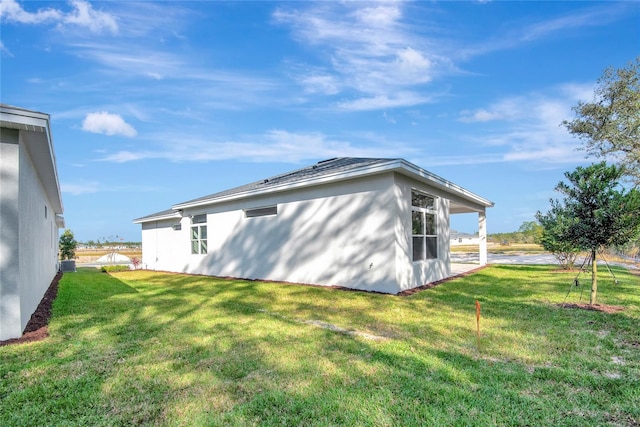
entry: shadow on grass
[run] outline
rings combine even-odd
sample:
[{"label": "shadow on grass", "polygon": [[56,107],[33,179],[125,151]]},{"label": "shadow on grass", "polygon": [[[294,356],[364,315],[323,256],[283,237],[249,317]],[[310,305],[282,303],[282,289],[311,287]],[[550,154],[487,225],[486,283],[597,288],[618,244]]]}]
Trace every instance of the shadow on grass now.
[{"label": "shadow on grass", "polygon": [[[51,341],[34,346],[25,364],[25,354],[17,350],[5,351],[0,369],[0,417],[6,425],[53,424],[123,425],[128,424],[237,425],[256,424],[313,425],[556,425],[607,424],[608,416],[633,419],[639,397],[628,394],[634,384],[624,381],[578,374],[576,367],[557,354],[543,353],[535,368],[501,355],[513,355],[525,336],[533,347],[548,348],[548,339],[558,339],[558,351],[584,357],[572,347],[591,332],[579,328],[624,329],[631,340],[637,332],[630,321],[622,326],[617,319],[566,311],[530,300],[565,285],[547,278],[549,268],[529,266],[516,270],[523,279],[549,281],[539,285],[514,286],[513,267],[495,267],[407,298],[371,294],[347,293],[326,289],[147,272],[107,274],[86,270],[64,277],[54,311]],[[301,323],[309,318],[388,336],[387,340],[376,342]],[[474,299],[482,299],[486,325],[483,353],[475,351]],[[607,395],[624,396],[612,411]],[[569,327],[575,329],[575,341],[564,336]]]}]

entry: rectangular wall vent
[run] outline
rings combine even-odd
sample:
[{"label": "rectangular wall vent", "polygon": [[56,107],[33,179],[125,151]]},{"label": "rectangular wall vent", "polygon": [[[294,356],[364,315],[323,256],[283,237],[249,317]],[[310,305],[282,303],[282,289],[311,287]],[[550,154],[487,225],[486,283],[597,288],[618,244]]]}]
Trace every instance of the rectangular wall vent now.
[{"label": "rectangular wall vent", "polygon": [[264,216],[277,215],[277,205],[273,206],[265,207],[250,209],[245,210],[245,216],[246,218],[250,218]]},{"label": "rectangular wall vent", "polygon": [[194,224],[207,223],[206,214],[199,214],[201,215],[196,215],[192,216],[191,221],[192,219],[191,223]]}]

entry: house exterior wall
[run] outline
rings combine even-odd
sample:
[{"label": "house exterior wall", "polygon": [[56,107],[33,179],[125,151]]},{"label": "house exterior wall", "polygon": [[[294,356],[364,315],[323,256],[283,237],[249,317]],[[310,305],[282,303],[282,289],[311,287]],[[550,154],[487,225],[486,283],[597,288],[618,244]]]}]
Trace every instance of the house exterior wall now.
[{"label": "house exterior wall", "polygon": [[[294,282],[298,283],[347,286],[351,288],[392,293],[397,293],[395,253],[395,197],[393,172],[381,175],[301,189],[274,195],[268,195],[184,211],[181,231],[173,231],[168,225],[170,221],[163,221],[164,227],[151,227],[151,223],[143,224],[143,263],[152,265],[154,248],[159,254],[172,254],[172,262],[159,255],[156,269],[209,275]],[[208,255],[190,255],[190,215],[207,214]],[[247,218],[242,210],[278,204],[278,215]],[[172,234],[172,238],[162,238]]]},{"label": "house exterior wall", "polygon": [[19,210],[20,214],[19,235],[19,244],[21,327],[25,327],[57,272],[58,263],[57,226],[55,220],[55,214],[45,192],[40,178],[34,166],[29,152],[25,144],[21,141],[20,145]]},{"label": "house exterior wall", "polygon": [[[396,207],[395,226],[396,250],[395,257],[397,269],[396,280],[400,291],[413,288],[451,276],[450,259],[449,232],[450,227],[449,195],[438,189],[396,173],[395,178]],[[411,193],[413,189],[423,192],[436,197],[436,205],[437,245],[438,258],[429,260],[414,262],[412,249],[411,198]]]},{"label": "house exterior wall", "polygon": [[12,129],[0,128],[0,341],[20,336],[22,332],[21,324],[20,303],[19,274],[20,276],[18,246],[19,230],[19,131]]},{"label": "house exterior wall", "polygon": [[[184,271],[185,266],[189,262],[190,244],[188,230],[173,230],[172,225],[181,224],[180,218],[166,220],[147,222],[142,224],[142,267],[146,269],[179,272]],[[189,224],[189,218],[183,218],[184,224]]]},{"label": "house exterior wall", "polygon": [[[357,289],[394,293],[424,285],[450,276],[450,195],[442,190],[393,171],[383,174],[357,178],[346,181],[293,190],[278,194],[261,196],[183,210],[183,217],[142,223],[143,266],[150,269],[208,275],[293,282],[297,283],[344,286]],[[411,194],[413,188],[436,198],[438,259],[413,262]],[[190,242],[191,216],[206,214],[208,254],[192,256]],[[243,210],[277,205],[277,215],[247,218]],[[181,224],[181,230],[172,229],[175,224]]]},{"label": "house exterior wall", "polygon": [[1,237],[0,250],[0,340],[19,337],[57,272],[57,227],[55,213],[47,196],[20,131],[3,127],[0,148],[1,191],[0,211],[1,215],[0,228]]}]

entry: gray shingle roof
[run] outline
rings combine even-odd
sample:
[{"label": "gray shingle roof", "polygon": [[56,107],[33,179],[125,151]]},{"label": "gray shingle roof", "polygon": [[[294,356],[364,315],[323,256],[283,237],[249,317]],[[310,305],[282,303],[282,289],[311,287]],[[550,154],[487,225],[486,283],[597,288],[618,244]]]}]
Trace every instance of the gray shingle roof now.
[{"label": "gray shingle roof", "polygon": [[180,215],[179,210],[214,203],[232,198],[241,198],[253,195],[285,190],[297,186],[331,181],[335,179],[347,179],[352,176],[394,170],[439,187],[462,198],[487,207],[493,206],[493,202],[484,199],[448,181],[399,158],[351,158],[345,157],[325,160],[304,168],[258,181],[176,204],[170,209],[136,219],[134,223],[138,223],[171,218],[175,215]]},{"label": "gray shingle roof", "polygon": [[195,204],[205,201],[231,196],[249,191],[254,191],[265,190],[279,185],[290,184],[309,179],[318,178],[332,174],[349,172],[361,168],[395,161],[400,159],[368,158],[336,158],[322,161],[311,166],[244,185],[177,204],[176,206]]},{"label": "gray shingle roof", "polygon": [[171,216],[179,214],[178,213],[178,211],[174,209],[169,209],[165,210],[148,215],[138,218],[133,220],[134,223],[143,222],[147,220],[154,220],[158,218],[166,217],[168,220]]}]

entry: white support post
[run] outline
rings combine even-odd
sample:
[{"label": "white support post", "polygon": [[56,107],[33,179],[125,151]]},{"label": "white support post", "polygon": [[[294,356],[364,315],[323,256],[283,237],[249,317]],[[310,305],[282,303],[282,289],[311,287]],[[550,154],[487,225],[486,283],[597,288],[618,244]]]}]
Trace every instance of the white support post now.
[{"label": "white support post", "polygon": [[479,239],[479,262],[480,266],[487,265],[488,261],[487,248],[487,240],[486,217],[486,211],[484,210],[478,213]]}]

